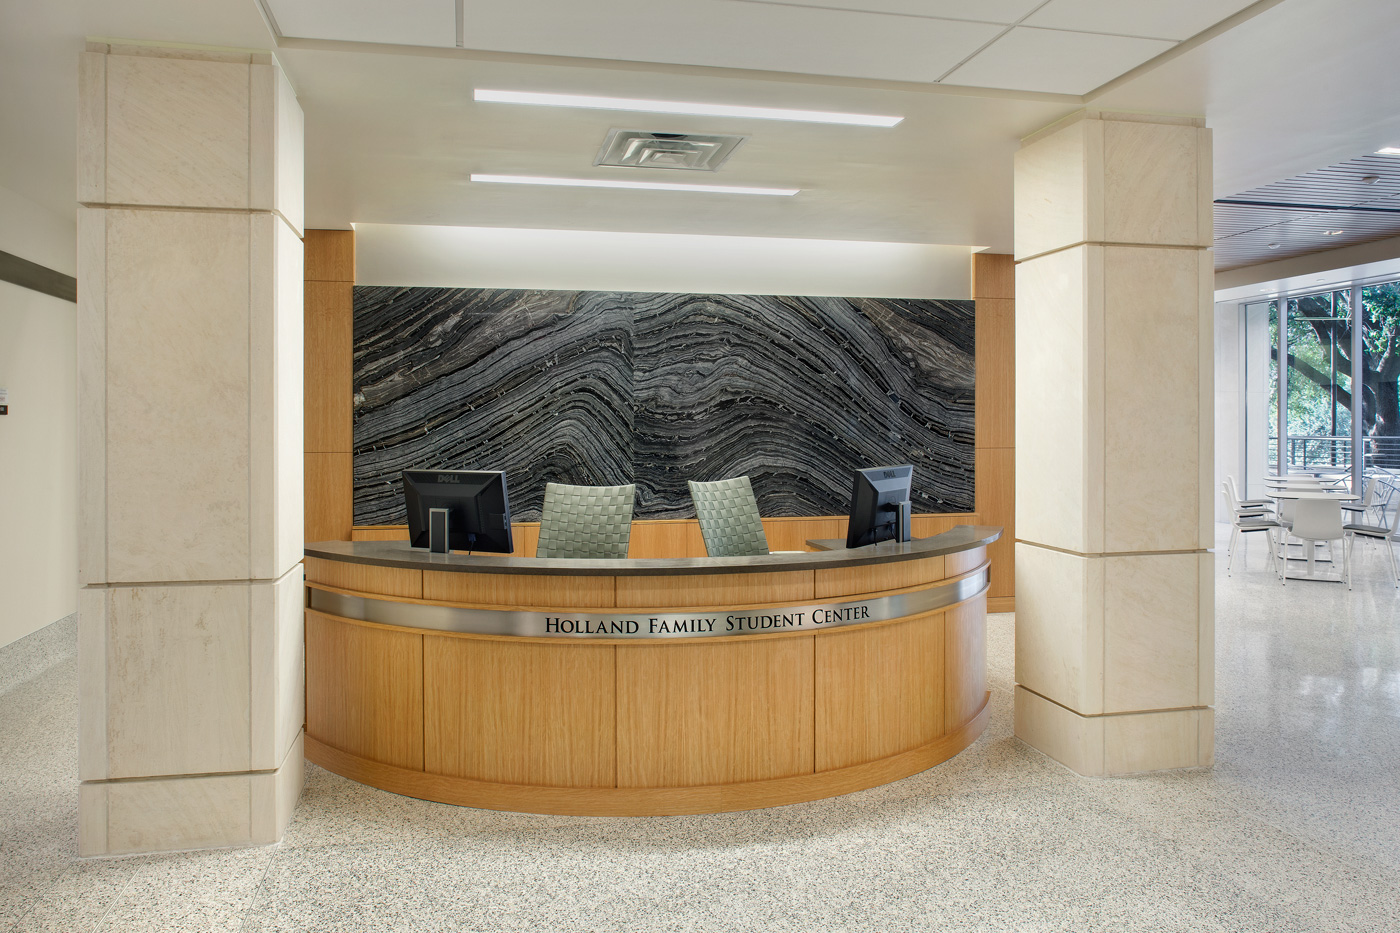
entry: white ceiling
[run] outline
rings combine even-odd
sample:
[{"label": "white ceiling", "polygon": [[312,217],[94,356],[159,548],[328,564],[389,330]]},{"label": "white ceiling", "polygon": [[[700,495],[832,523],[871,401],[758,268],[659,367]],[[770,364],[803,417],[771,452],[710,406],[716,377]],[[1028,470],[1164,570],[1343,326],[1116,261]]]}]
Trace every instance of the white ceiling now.
[{"label": "white ceiling", "polygon": [[[1009,206],[1012,158],[1020,135],[1068,112],[1066,103],[763,81],[728,76],[610,70],[576,65],[465,61],[454,57],[375,55],[349,51],[284,49],[280,55],[297,83],[307,114],[307,180],[308,222],[314,226],[357,222],[459,225],[821,238],[982,245],[1010,242],[1006,212],[983,210],[989,203]],[[906,120],[893,129],[702,117],[663,116],[485,103],[471,101],[472,87],[567,91],[578,93],[899,114]],[[674,170],[594,167],[592,161],[611,128],[743,135],[748,138],[719,172],[676,177]],[[794,198],[470,184],[471,172],[677,181],[802,189]]]},{"label": "white ceiling", "polygon": [[398,0],[393,5],[372,0],[263,0],[283,36],[539,54],[622,61],[709,66],[879,80],[923,82],[1082,95],[1244,8],[1251,0],[817,0],[595,0],[567,3],[551,0]]},{"label": "white ceiling", "polygon": [[1177,43],[1157,39],[1089,34],[1018,26],[1012,28],[967,62],[951,72],[946,81],[951,84],[1070,94],[1084,94],[1141,64],[1173,48]]},{"label": "white ceiling", "polygon": [[[457,49],[455,0],[268,0],[281,33],[310,39],[278,39],[253,0],[0,0],[0,184],[71,217],[75,177],[76,61],[86,35],[277,50],[308,116],[307,211],[311,226],[345,226],[352,222],[789,237],[1011,247],[1011,159],[1021,137],[1083,106],[1204,115],[1215,131],[1216,192],[1228,195],[1400,142],[1400,70],[1391,65],[1400,27],[1400,4],[1390,0],[1263,0],[1240,23],[1208,40],[1174,44],[1245,6],[1240,0],[693,0],[463,0],[462,24],[468,50]],[[470,172],[608,176],[646,170],[594,168],[591,161],[610,128],[735,133],[750,137],[713,179],[722,183],[802,187],[798,197],[779,199],[469,184]],[[473,86],[905,115],[894,130],[686,118],[473,103]],[[1146,59],[1150,67],[1123,83],[1080,97]]]}]

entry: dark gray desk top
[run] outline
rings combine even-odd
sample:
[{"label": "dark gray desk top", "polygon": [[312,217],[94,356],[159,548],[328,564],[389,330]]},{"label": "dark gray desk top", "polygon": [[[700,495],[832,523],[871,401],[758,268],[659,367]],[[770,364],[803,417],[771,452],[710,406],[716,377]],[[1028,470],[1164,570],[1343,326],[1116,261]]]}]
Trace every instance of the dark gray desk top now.
[{"label": "dark gray desk top", "polygon": [[[305,556],[329,560],[400,568],[452,572],[584,576],[634,576],[796,571],[843,568],[932,557],[973,549],[995,542],[1003,533],[1000,527],[959,525],[941,534],[904,543],[888,542],[855,549],[842,548],[800,553],[784,553],[753,557],[630,559],[577,559],[531,558],[492,554],[436,554],[420,549],[411,549],[406,541],[320,542],[305,545]],[[830,542],[812,542],[815,547]]]}]

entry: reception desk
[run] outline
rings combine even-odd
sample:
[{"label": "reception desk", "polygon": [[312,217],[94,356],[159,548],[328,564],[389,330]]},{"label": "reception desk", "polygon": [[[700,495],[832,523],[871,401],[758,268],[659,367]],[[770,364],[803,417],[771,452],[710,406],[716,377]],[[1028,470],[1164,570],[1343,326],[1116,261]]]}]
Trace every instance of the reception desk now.
[{"label": "reception desk", "polygon": [[778,805],[842,794],[907,777],[953,756],[975,740],[986,724],[985,612],[988,581],[987,546],[1001,535],[999,528],[962,526],[909,543],[742,558],[577,560],[429,553],[396,541],[322,542],[306,547],[306,757],[333,772],[396,793],[466,806],[554,814],[641,815],[717,812]]}]

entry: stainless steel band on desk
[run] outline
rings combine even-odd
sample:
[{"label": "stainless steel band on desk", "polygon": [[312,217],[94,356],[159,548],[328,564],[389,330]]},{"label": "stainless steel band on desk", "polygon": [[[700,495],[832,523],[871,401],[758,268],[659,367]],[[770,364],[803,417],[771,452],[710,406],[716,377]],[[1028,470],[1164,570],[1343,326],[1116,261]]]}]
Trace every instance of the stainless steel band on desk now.
[{"label": "stainless steel band on desk", "polygon": [[979,595],[989,587],[986,565],[968,575],[924,589],[865,600],[842,602],[815,602],[797,606],[710,610],[690,613],[635,610],[630,612],[562,611],[548,612],[451,607],[354,596],[310,586],[310,608],[334,616],[380,624],[468,634],[585,639],[644,639],[726,637],[798,631],[815,631],[914,616],[936,611]]}]

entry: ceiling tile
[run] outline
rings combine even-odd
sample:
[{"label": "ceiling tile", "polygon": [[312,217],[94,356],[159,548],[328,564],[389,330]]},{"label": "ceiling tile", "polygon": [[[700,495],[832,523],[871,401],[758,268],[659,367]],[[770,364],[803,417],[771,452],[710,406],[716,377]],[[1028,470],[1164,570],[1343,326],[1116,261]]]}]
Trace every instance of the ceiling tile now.
[{"label": "ceiling tile", "polygon": [[1015,27],[944,80],[947,84],[1083,95],[1172,47],[1175,43],[1162,40],[1105,36],[1022,27]]},{"label": "ceiling tile", "polygon": [[929,82],[997,35],[1002,27],[987,24],[750,2],[662,3],[652,0],[608,0],[563,4],[553,0],[466,0],[464,19],[467,48],[629,61],[699,65],[848,77]]},{"label": "ceiling tile", "polygon": [[456,8],[454,0],[398,0],[390,5],[378,0],[265,0],[282,36],[288,37],[370,42],[437,47],[454,47],[456,43]]},{"label": "ceiling tile", "polygon": [[1077,31],[1180,40],[1189,38],[1250,5],[1255,0],[1131,0],[1052,0],[1025,20],[1026,25]]},{"label": "ceiling tile", "polygon": [[741,2],[761,2],[787,5],[862,11],[936,18],[944,18],[1004,24],[1014,23],[1037,7],[1044,0],[741,0]]}]

